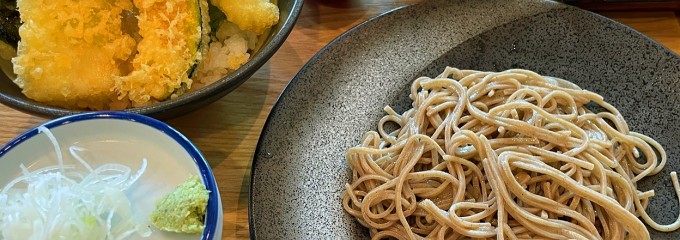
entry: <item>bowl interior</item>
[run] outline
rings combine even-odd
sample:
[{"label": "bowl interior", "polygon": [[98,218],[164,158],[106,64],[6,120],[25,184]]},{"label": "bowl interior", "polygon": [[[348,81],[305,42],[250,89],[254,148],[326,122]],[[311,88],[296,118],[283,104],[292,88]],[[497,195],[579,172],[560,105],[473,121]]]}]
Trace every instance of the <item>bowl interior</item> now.
[{"label": "bowl interior", "polygon": [[[94,168],[106,163],[117,163],[125,165],[131,168],[133,172],[138,171],[143,159],[147,159],[148,164],[145,172],[140,178],[126,193],[131,202],[134,213],[142,219],[145,224],[150,224],[148,216],[155,207],[156,202],[171,191],[191,175],[202,176],[202,172],[197,165],[196,161],[205,161],[201,158],[196,160],[196,155],[192,153],[165,132],[150,126],[129,120],[103,118],[71,122],[67,122],[50,128],[60,145],[65,164],[81,165],[68,153],[68,146],[78,146],[88,150],[80,155]],[[21,174],[20,164],[24,164],[29,170],[33,170],[57,164],[57,157],[51,143],[44,133],[38,134],[35,129],[18,138],[19,143],[3,148],[0,157],[0,185],[5,186],[8,182]],[[163,232],[152,227],[153,234],[150,239],[202,239],[200,234],[188,235]],[[217,222],[209,223],[207,225],[220,223],[217,229],[221,230],[221,206],[217,212],[208,212],[208,215],[218,214]],[[214,181],[211,175],[210,180],[203,181]]]},{"label": "bowl interior", "polygon": [[[279,22],[271,28],[269,32],[260,36],[266,38],[263,43],[245,64],[235,71],[215,82],[204,87],[182,95],[177,98],[146,106],[126,109],[126,111],[151,116],[155,118],[165,119],[175,117],[190,112],[219,99],[239,86],[257,71],[278,49],[283,43],[292,29],[302,8],[303,0],[275,0],[280,11]],[[66,109],[52,106],[29,99],[21,93],[21,89],[4,74],[0,72],[0,102],[20,111],[39,116],[51,118],[75,114],[88,111]]]}]

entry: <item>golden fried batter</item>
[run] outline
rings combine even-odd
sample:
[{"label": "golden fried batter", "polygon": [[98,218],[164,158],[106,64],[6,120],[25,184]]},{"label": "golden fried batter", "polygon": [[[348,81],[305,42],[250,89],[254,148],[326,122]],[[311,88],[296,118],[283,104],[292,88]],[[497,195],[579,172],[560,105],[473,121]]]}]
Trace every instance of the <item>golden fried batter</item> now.
[{"label": "golden fried batter", "polygon": [[128,97],[131,101],[133,106],[142,106],[165,100],[173,92],[184,84],[190,87],[192,81],[188,75],[191,68],[200,59],[201,55],[198,51],[198,47],[201,40],[201,19],[199,6],[197,0],[177,0],[173,1],[159,0],[134,0],[134,4],[139,10],[138,23],[142,39],[137,46],[138,53],[133,60],[133,70],[129,75],[116,80],[115,88],[121,98]]},{"label": "golden fried batter", "polygon": [[[23,25],[19,29],[20,41],[17,48],[17,55],[12,60],[14,73],[18,76],[14,80],[28,98],[66,109],[115,110],[148,105],[178,96],[191,88],[192,78],[198,76],[198,63],[207,53],[210,39],[208,4],[206,0],[18,0],[17,5]],[[277,6],[265,0],[210,0],[226,14],[229,21],[234,22],[233,29],[241,29],[254,39],[279,20],[279,10]],[[228,63],[228,66],[213,66],[226,71],[218,73],[224,75],[237,68],[248,59],[252,47],[245,48],[245,38],[220,39],[218,50],[229,50],[229,55],[218,56],[213,53],[216,60],[212,63]]]},{"label": "golden fried batter", "polygon": [[211,0],[211,3],[216,6],[225,13],[229,21],[234,23],[241,29],[247,31],[251,31],[258,35],[262,34],[265,30],[278,22],[279,18],[279,10],[277,6],[267,0]]},{"label": "golden fried batter", "polygon": [[121,75],[119,64],[131,55],[135,46],[134,40],[121,32],[121,13],[126,10],[131,11],[133,6],[131,1],[88,0],[75,2],[70,0],[18,0],[17,4],[23,24],[19,30],[21,40],[19,44],[17,57],[12,60],[17,77],[14,82],[22,88],[25,95],[34,100],[66,108],[106,109],[111,102],[116,101],[115,93],[109,91],[114,85],[114,77]]}]

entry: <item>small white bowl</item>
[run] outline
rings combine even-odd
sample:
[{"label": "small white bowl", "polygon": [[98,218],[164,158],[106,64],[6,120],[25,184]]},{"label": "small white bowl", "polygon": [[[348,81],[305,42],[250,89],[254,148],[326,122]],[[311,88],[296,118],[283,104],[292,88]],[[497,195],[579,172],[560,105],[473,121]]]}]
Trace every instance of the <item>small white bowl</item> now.
[{"label": "small white bowl", "polygon": [[[155,207],[155,203],[192,175],[201,176],[206,187],[210,191],[205,222],[205,229],[202,235],[198,234],[190,235],[164,232],[152,227],[152,235],[148,239],[221,239],[223,216],[220,197],[216,183],[210,167],[198,149],[183,135],[165,123],[142,115],[123,112],[93,112],[64,117],[50,121],[44,124],[55,136],[61,147],[65,163],[75,161],[68,152],[68,147],[74,145],[88,149],[93,154],[85,159],[93,168],[105,163],[117,163],[127,165],[135,171],[145,157],[148,162],[146,170],[139,180],[126,192],[132,204],[133,211],[150,225],[149,215]],[[30,170],[57,164],[55,149],[45,134],[39,134],[38,129],[34,128],[18,136],[0,149],[0,187],[4,186],[10,181],[21,174],[20,164],[24,164]]]}]

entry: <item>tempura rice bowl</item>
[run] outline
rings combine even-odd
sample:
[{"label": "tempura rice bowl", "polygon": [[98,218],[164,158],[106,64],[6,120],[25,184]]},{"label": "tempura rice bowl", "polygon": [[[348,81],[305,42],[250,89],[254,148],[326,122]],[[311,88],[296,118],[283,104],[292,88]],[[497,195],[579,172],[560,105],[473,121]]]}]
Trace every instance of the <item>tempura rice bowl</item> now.
[{"label": "tempura rice bowl", "polygon": [[[197,83],[195,88],[175,98],[168,99],[161,102],[139,107],[128,108],[124,111],[165,119],[176,117],[195,110],[219,99],[235,89],[248,79],[261,67],[268,61],[283,43],[292,30],[302,7],[303,0],[282,0],[277,2],[279,9],[279,21],[267,32],[260,36],[259,42],[247,62],[227,75],[218,76],[225,73],[215,72],[211,73],[215,81],[208,84]],[[10,107],[20,111],[39,116],[51,118],[85,112],[89,110],[75,110],[56,107],[27,98],[19,87],[9,78],[3,74],[0,74],[0,102]]]}]

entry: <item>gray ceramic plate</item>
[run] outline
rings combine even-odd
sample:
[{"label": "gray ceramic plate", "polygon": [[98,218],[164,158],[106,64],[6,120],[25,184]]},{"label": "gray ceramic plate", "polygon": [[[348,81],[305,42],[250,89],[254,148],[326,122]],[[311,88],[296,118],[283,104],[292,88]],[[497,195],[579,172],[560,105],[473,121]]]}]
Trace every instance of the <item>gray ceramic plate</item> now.
[{"label": "gray ceramic plate", "polygon": [[[632,129],[657,139],[666,148],[670,160],[664,171],[640,184],[641,189],[655,188],[657,195],[650,204],[651,217],[663,223],[671,223],[677,216],[678,203],[670,182],[669,171],[680,170],[680,93],[680,58],[650,39],[620,24],[595,14],[556,3],[540,1],[456,1],[442,0],[406,7],[380,16],[358,26],[337,39],[319,52],[295,77],[277,102],[265,126],[253,161],[250,198],[250,236],[265,239],[367,239],[367,231],[343,211],[339,195],[351,172],[344,160],[345,149],[358,144],[363,133],[375,129],[384,105],[392,105],[399,112],[406,110],[408,103],[407,90],[412,80],[421,75],[435,76],[448,65],[460,68],[498,71],[510,68],[522,68],[570,80],[583,87],[601,94],[621,111]],[[680,239],[680,231],[667,234],[650,230],[654,238]]]}]

